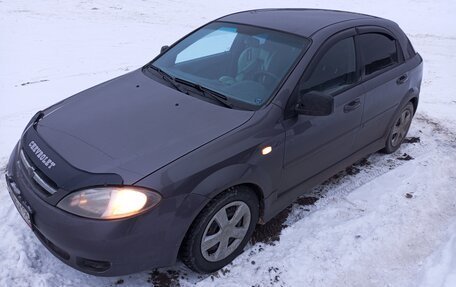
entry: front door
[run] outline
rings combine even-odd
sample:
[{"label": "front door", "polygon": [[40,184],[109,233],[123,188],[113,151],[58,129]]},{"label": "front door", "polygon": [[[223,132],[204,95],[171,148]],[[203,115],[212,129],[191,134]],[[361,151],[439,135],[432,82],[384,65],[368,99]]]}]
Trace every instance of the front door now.
[{"label": "front door", "polygon": [[297,186],[352,154],[355,137],[360,128],[363,111],[364,97],[362,87],[357,85],[359,74],[355,49],[354,36],[356,32],[353,30],[348,37],[346,31],[341,37],[335,36],[320,49],[320,54],[313,58],[316,63],[308,65],[310,70],[305,72],[294,93],[304,93],[316,91],[334,96],[334,112],[327,116],[316,116],[296,115],[284,121],[286,132],[286,141],[284,161],[284,178],[282,190],[287,191]]}]

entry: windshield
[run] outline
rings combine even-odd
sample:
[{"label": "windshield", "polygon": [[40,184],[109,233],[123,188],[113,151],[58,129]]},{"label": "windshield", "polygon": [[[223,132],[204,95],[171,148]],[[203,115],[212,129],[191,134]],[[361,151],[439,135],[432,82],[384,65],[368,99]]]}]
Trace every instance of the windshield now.
[{"label": "windshield", "polygon": [[308,39],[291,34],[257,27],[231,23],[213,22],[196,31],[178,43],[150,64],[156,69],[160,70],[170,76],[211,90],[225,97],[231,104],[256,109],[266,102],[274,93],[284,78],[297,61],[300,56],[310,43]]}]

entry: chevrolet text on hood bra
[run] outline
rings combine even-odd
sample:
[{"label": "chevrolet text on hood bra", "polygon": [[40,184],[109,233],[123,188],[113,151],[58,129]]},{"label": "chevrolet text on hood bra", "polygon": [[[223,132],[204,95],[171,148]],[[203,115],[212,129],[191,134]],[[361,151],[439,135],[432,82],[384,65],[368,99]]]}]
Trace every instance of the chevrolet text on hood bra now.
[{"label": "chevrolet text on hood bra", "polygon": [[406,135],[417,107],[422,77],[422,58],[415,51],[403,31],[392,21],[367,15],[338,11],[303,9],[272,9],[240,12],[217,19],[191,33],[169,47],[165,46],[156,58],[142,68],[79,93],[37,113],[26,127],[9,160],[6,176],[9,193],[20,214],[49,251],[65,263],[83,272],[103,276],[116,276],[174,264],[178,258],[196,272],[212,272],[225,266],[243,251],[257,224],[265,224],[298,197],[337,172],[360,159],[380,150],[390,154],[398,149]]}]

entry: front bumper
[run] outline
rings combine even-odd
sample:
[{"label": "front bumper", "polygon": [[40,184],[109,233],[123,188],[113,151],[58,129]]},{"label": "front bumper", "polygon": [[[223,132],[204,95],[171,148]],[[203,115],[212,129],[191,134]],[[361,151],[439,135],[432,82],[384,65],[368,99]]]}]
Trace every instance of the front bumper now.
[{"label": "front bumper", "polygon": [[169,266],[175,263],[181,242],[195,215],[194,212],[206,201],[205,197],[190,194],[167,198],[163,198],[159,205],[146,213],[130,218],[114,220],[96,220],[84,218],[70,214],[44,201],[37,193],[39,192],[22,169],[18,156],[17,148],[15,148],[7,166],[6,180],[9,188],[15,187],[20,193],[19,198],[31,214],[32,230],[43,244],[57,257],[62,261],[72,267],[86,273],[101,276],[117,276],[137,272],[151,268]]}]

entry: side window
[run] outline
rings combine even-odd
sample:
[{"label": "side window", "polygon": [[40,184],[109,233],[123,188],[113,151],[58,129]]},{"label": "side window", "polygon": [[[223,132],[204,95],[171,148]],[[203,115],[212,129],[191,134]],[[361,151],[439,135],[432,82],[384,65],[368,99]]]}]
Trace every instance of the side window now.
[{"label": "side window", "polygon": [[330,48],[319,61],[309,77],[302,82],[300,88],[300,93],[306,93],[312,91],[324,92],[330,95],[334,95],[339,91],[349,86],[355,82],[357,77],[356,68],[356,60],[354,40],[353,36],[339,41]]},{"label": "side window", "polygon": [[229,51],[237,35],[237,32],[235,28],[226,28],[222,27],[208,34],[189,46],[178,54],[177,54],[175,63],[178,63],[191,60],[196,59]]},{"label": "side window", "polygon": [[410,58],[412,58],[416,53],[416,51],[415,51],[411,42],[408,38],[407,40],[408,40],[407,46],[407,50]]},{"label": "side window", "polygon": [[375,33],[369,33],[367,34],[363,34],[359,36],[359,45],[364,67],[363,67],[365,75],[369,75],[375,72],[379,71],[395,64],[398,62],[398,58],[397,47],[395,39],[383,34]]}]

